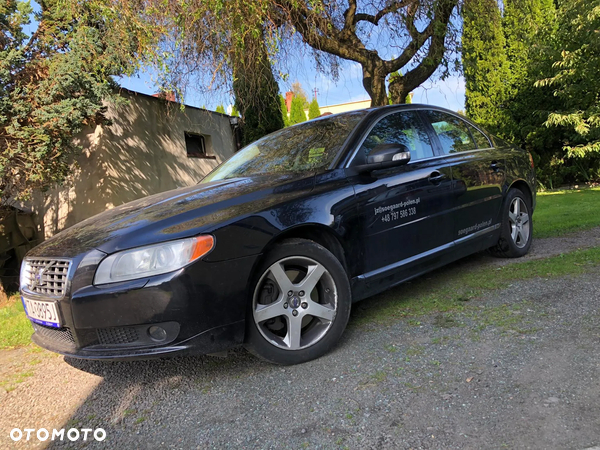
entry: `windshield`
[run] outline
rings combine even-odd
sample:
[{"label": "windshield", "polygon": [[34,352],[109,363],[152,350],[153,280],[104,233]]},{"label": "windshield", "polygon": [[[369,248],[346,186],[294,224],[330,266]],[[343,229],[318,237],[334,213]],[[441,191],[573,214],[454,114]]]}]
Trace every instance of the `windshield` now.
[{"label": "windshield", "polygon": [[219,180],[258,174],[276,174],[323,170],[329,167],[350,133],[367,113],[366,111],[357,111],[343,114],[308,122],[278,131],[264,137],[241,150],[203,179],[201,183]]}]

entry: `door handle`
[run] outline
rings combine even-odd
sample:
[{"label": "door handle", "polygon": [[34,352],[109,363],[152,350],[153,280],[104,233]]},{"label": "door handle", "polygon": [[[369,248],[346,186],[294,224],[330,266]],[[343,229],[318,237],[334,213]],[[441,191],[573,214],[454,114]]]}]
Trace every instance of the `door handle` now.
[{"label": "door handle", "polygon": [[446,175],[436,170],[437,171],[432,172],[428,179],[429,182],[433,184],[440,184],[442,180],[446,178]]}]

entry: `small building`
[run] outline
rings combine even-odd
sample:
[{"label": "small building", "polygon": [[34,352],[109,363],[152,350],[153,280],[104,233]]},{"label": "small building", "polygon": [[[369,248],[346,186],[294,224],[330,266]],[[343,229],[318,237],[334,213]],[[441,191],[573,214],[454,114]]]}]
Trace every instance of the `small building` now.
[{"label": "small building", "polygon": [[237,144],[230,116],[189,106],[182,110],[179,104],[164,99],[127,90],[120,93],[128,102],[124,105],[109,105],[105,115],[110,124],[97,126],[84,130],[76,139],[77,144],[83,146],[83,151],[76,161],[76,168],[65,184],[44,193],[36,193],[31,201],[22,208],[34,212],[39,242],[45,240],[60,231],[96,214],[130,201],[149,195],[196,184],[208,173],[237,150]]},{"label": "small building", "polygon": [[[362,109],[366,109],[371,107],[371,99],[367,99],[369,100],[364,100],[345,103],[333,105],[324,106],[320,106],[319,109],[322,115],[337,114],[339,113],[353,111]],[[308,118],[308,109],[306,112]]]}]

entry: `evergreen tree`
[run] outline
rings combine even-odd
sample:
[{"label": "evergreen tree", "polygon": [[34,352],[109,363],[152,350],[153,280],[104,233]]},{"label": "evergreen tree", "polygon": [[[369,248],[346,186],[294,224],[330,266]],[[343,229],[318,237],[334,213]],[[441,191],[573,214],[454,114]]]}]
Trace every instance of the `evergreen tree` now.
[{"label": "evergreen tree", "polygon": [[600,41],[598,35],[600,28],[600,0],[560,0],[559,5],[559,19],[554,41],[553,63],[550,76],[537,82],[537,87],[552,88],[554,96],[562,101],[561,107],[554,110],[550,113],[545,124],[550,127],[564,127],[568,133],[564,148],[567,157],[578,160],[579,165],[587,168],[580,176],[589,179],[600,176]]},{"label": "evergreen tree", "polygon": [[302,101],[302,105],[303,109],[308,109],[309,105],[308,99],[307,95],[300,82],[296,81],[292,83],[291,88],[291,92],[293,93],[294,97],[299,97]]},{"label": "evergreen tree", "polygon": [[509,71],[505,47],[505,40],[502,25],[502,19],[497,0],[465,0],[463,11],[462,58],[464,74],[466,83],[466,97],[465,104],[467,115],[493,132],[498,132],[506,121],[505,100],[505,84],[509,76]]},{"label": "evergreen tree", "polygon": [[286,126],[287,128],[290,124],[285,98],[280,94],[279,96],[281,113],[285,128]]},{"label": "evergreen tree", "polygon": [[234,117],[240,117],[239,113],[235,105],[232,106],[231,116]]},{"label": "evergreen tree", "polygon": [[504,0],[503,16],[499,25],[497,4],[488,0],[466,0],[463,12],[463,65],[466,82],[466,100],[467,114],[503,138],[531,151],[536,163],[538,178],[546,185],[553,185],[558,181],[557,174],[564,171],[560,167],[564,161],[561,143],[564,137],[563,129],[549,128],[545,124],[549,111],[559,108],[561,102],[548,87],[535,87],[536,81],[546,77],[551,69],[552,62],[549,57],[556,32],[556,12],[552,0]]},{"label": "evergreen tree", "polygon": [[223,114],[226,114],[225,107],[221,104],[216,107],[215,112]]},{"label": "evergreen tree", "polygon": [[37,30],[29,37],[23,30],[29,23],[32,12],[29,2],[8,0],[0,4],[0,203],[12,198],[25,198],[35,189],[43,190],[63,181],[69,174],[72,160],[82,149],[73,143],[73,137],[85,127],[104,123],[105,100],[119,101],[112,76],[132,74],[141,55],[155,36],[146,25],[141,23],[136,11],[126,11],[115,15],[116,0],[92,0],[84,2],[53,0],[39,1],[40,9],[35,15]]},{"label": "evergreen tree", "polygon": [[291,103],[290,112],[290,125],[292,125],[304,122],[307,120],[303,107],[303,101],[301,97],[294,96]]},{"label": "evergreen tree", "polygon": [[552,62],[548,55],[552,48],[556,32],[556,12],[553,0],[504,0],[505,10],[503,24],[506,43],[507,58],[510,66],[510,74],[505,83],[505,100],[507,119],[498,132],[501,136],[532,152],[536,163],[538,179],[546,186],[552,186],[564,182],[564,163],[562,145],[565,130],[548,128],[545,124],[549,111],[560,108],[560,99],[553,95],[552,89],[548,87],[535,87],[536,81],[547,76],[552,69]]},{"label": "evergreen tree", "polygon": [[316,98],[315,98],[310,102],[309,106],[308,111],[309,120],[320,117],[321,113],[320,111],[318,102]]}]

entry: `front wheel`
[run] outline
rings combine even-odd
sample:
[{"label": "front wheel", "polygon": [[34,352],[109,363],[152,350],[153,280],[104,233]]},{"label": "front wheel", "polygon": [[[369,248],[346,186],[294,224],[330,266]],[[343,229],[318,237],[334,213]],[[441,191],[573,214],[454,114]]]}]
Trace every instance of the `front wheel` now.
[{"label": "front wheel", "polygon": [[513,258],[523,256],[528,253],[531,245],[533,233],[533,229],[531,217],[531,206],[528,196],[518,189],[512,188],[508,192],[503,205],[503,218],[501,236],[496,246],[493,247],[489,250],[496,256]]},{"label": "front wheel", "polygon": [[320,357],[332,348],[342,335],[349,318],[351,303],[351,296],[348,278],[341,264],[333,254],[320,245],[312,241],[301,239],[293,239],[280,243],[267,255],[260,268],[254,286],[247,324],[246,346],[252,353],[272,363],[289,365],[301,363]]}]

